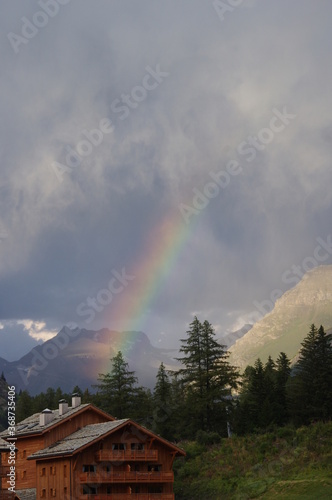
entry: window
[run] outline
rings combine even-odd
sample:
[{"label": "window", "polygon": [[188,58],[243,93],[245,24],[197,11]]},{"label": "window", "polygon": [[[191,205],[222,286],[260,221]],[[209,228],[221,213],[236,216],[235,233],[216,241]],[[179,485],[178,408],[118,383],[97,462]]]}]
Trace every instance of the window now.
[{"label": "window", "polygon": [[93,495],[97,494],[97,487],[90,486],[86,485],[83,485],[82,491],[83,495]]},{"label": "window", "polygon": [[97,470],[97,469],[96,465],[86,464],[82,466],[84,467],[82,468],[83,472],[91,472],[95,473]]},{"label": "window", "polygon": [[45,476],[46,474],[46,468],[44,467],[40,469],[40,476]]},{"label": "window", "polygon": [[46,489],[42,489],[40,493],[40,497],[42,498],[46,498]]},{"label": "window", "polygon": [[55,466],[51,466],[50,469],[50,473],[51,475],[55,475],[56,473],[56,467]]},{"label": "window", "polygon": [[161,471],[162,465],[160,464],[150,464],[152,465],[148,465],[148,471],[154,472],[158,471],[157,472]]},{"label": "window", "polygon": [[117,450],[115,451],[121,450],[125,450],[126,448],[126,447],[125,443],[113,443],[112,446],[112,450]]},{"label": "window", "polygon": [[26,479],[26,470],[23,470],[21,474],[21,478],[24,479]]},{"label": "window", "polygon": [[142,443],[131,443],[131,450],[144,450],[144,444]]},{"label": "window", "polygon": [[26,452],[27,454],[26,450],[23,450],[21,456],[21,458],[26,458]]},{"label": "window", "polygon": [[63,475],[66,479],[67,475],[67,465],[64,465],[63,471]]},{"label": "window", "polygon": [[51,488],[50,491],[50,493],[52,497],[56,497],[56,489],[55,488]]}]

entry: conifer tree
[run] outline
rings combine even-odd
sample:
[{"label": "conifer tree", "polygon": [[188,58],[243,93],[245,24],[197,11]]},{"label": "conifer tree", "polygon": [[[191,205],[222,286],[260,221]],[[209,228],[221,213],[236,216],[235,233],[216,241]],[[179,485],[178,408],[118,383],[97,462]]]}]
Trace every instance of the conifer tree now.
[{"label": "conifer tree", "polygon": [[174,430],[173,428],[172,415],[174,411],[172,403],[172,385],[163,362],[160,365],[156,378],[156,384],[154,389],[153,398],[154,409],[153,414],[153,430],[167,439],[172,439]]},{"label": "conifer tree", "polygon": [[190,325],[187,339],[181,339],[182,345],[179,352],[184,353],[184,357],[178,358],[185,367],[179,371],[186,385],[187,402],[191,407],[195,422],[193,426],[196,430],[217,430],[221,432],[227,418],[226,414],[227,398],[231,395],[231,390],[237,386],[238,373],[236,369],[229,364],[228,359],[229,355],[224,345],[219,344],[215,339],[215,333],[211,324],[207,321],[201,323],[196,316]]},{"label": "conifer tree", "polygon": [[276,361],[276,374],[275,397],[276,404],[275,408],[276,416],[275,420],[278,425],[283,425],[288,422],[289,416],[288,404],[287,395],[287,384],[289,380],[291,371],[290,364],[290,360],[284,352],[280,352],[280,353]]},{"label": "conifer tree", "polygon": [[153,396],[154,398],[154,402],[159,404],[166,405],[170,405],[171,391],[171,383],[165,367],[162,361],[160,365],[156,378],[157,379],[155,387]]},{"label": "conifer tree", "polygon": [[[242,389],[238,406],[237,423],[237,432],[242,433],[254,430],[258,428],[267,428],[269,425],[278,423],[280,421],[284,422],[284,413],[282,404],[284,404],[283,395],[285,398],[285,390],[284,386],[281,382],[283,378],[279,374],[279,365],[282,365],[285,360],[282,354],[278,359],[276,365],[270,355],[264,366],[259,357],[253,366],[248,366],[244,372]],[[278,390],[282,392],[278,400]],[[280,376],[280,382],[277,381]]]},{"label": "conifer tree", "polygon": [[16,415],[16,419],[17,423],[23,420],[34,413],[33,402],[33,398],[32,398],[27,390],[25,390],[20,392],[18,398],[17,397]]},{"label": "conifer tree", "polygon": [[98,380],[100,384],[95,385],[100,396],[101,408],[118,418],[124,418],[131,417],[133,412],[133,402],[136,392],[137,379],[134,374],[134,371],[129,371],[128,366],[124,359],[121,351],[119,351],[115,357],[111,359],[112,367],[111,371],[105,374],[99,374]]},{"label": "conifer tree", "polygon": [[332,374],[332,353],[331,336],[326,334],[322,325],[318,331],[314,324],[312,324],[309,332],[302,343],[299,359],[295,366],[295,376],[292,377],[289,387],[289,393],[292,416],[295,422],[306,424],[313,420],[318,420],[327,419],[332,417],[332,398],[331,394]]}]

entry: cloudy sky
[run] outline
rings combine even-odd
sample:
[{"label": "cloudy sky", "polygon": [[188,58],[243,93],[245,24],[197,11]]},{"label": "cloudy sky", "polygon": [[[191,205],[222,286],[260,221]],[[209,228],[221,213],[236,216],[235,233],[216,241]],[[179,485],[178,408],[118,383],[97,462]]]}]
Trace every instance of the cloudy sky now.
[{"label": "cloudy sky", "polygon": [[55,334],[65,323],[87,328],[139,329],[146,332],[154,345],[176,348],[194,314],[213,323],[218,333],[241,326],[256,307],[277,289],[284,291],[296,283],[294,265],[299,275],[314,265],[332,263],[331,253],[316,250],[320,240],[327,241],[331,233],[332,175],[331,25],[332,7],[330,0],[223,0],[141,0],[137,2],[126,0],[13,0],[0,3],[1,54],[0,301],[0,356],[14,361],[37,343]]}]

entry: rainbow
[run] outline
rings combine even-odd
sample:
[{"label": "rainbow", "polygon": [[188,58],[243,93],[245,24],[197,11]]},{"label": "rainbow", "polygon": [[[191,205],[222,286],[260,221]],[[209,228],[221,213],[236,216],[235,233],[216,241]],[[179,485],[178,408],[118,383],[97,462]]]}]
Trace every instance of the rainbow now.
[{"label": "rainbow", "polygon": [[[134,275],[134,280],[129,282],[127,286],[120,294],[116,296],[107,310],[106,316],[107,324],[115,326],[117,330],[134,332],[138,335],[146,326],[151,306],[161,290],[182,250],[184,245],[192,231],[193,223],[185,223],[180,211],[172,215],[168,214],[150,233],[139,256],[129,274]],[[112,347],[115,352],[122,351],[125,356],[125,346],[120,337]]]}]

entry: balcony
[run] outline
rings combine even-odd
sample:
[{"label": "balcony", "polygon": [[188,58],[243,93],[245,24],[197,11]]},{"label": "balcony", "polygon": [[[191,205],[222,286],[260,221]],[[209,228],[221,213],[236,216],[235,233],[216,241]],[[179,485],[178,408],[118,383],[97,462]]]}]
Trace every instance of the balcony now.
[{"label": "balcony", "polygon": [[155,483],[174,482],[174,476],[173,472],[147,471],[121,471],[117,472],[87,472],[79,474],[79,479],[81,483],[103,484],[120,483]]},{"label": "balcony", "polygon": [[82,495],[79,498],[79,500],[175,500],[174,494],[170,493],[164,493],[152,494],[145,493],[147,494],[104,494]]},{"label": "balcony", "polygon": [[10,469],[10,466],[8,465],[0,465],[0,477],[6,477],[7,473],[9,473]]},{"label": "balcony", "polygon": [[98,451],[95,455],[95,459],[97,462],[106,461],[158,461],[158,450],[105,450],[107,449]]}]

